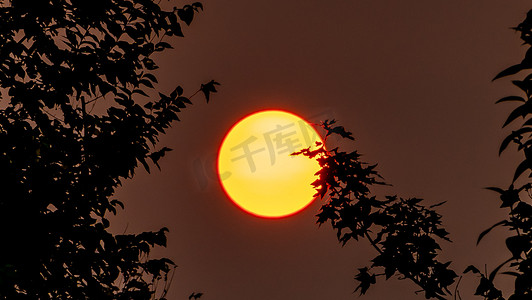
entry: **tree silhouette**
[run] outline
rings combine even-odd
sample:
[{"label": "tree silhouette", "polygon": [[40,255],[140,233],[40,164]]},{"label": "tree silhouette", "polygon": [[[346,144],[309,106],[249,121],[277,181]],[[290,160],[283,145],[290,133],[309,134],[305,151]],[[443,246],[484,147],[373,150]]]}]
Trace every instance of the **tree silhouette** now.
[{"label": "tree silhouette", "polygon": [[[433,209],[443,203],[424,207],[420,198],[403,199],[394,195],[379,199],[371,194],[371,186],[384,184],[374,165],[362,162],[358,151],[344,152],[337,148],[329,149],[320,144],[317,150],[306,149],[296,153],[317,159],[322,169],[317,173],[318,178],[313,184],[319,197],[326,200],[317,215],[317,224],[329,222],[337,234],[338,241],[344,245],[351,239],[366,238],[376,250],[377,256],[371,260],[371,265],[359,269],[355,278],[359,283],[357,289],[363,294],[381,277],[388,279],[393,276],[410,280],[423,289],[426,298],[445,299],[453,294],[450,290],[451,284],[456,283],[454,299],[461,299],[458,289],[457,274],[449,268],[450,262],[441,262],[437,260],[440,250],[437,240],[448,240],[448,233],[441,225],[441,216]],[[532,300],[532,208],[531,201],[532,183],[523,176],[526,172],[532,178],[532,72],[520,80],[511,81],[523,92],[524,96],[510,96],[500,99],[496,103],[513,101],[521,104],[509,114],[503,128],[519,119],[524,120],[518,129],[511,132],[502,142],[499,153],[503,152],[511,144],[517,145],[517,149],[525,158],[517,167],[509,188],[490,187],[486,189],[499,193],[502,208],[508,209],[508,217],[480,233],[477,243],[496,226],[507,226],[512,234],[505,242],[510,257],[488,273],[483,273],[475,266],[468,266],[463,273],[475,273],[480,279],[475,294],[490,300]],[[499,73],[494,80],[532,69],[532,9],[524,21],[513,29],[519,32],[528,50],[523,61]],[[506,299],[493,282],[498,274],[513,276],[515,280],[514,289]],[[340,126],[335,126],[335,121],[326,120],[320,125],[325,131],[325,141],[332,133],[353,141],[352,134]]]},{"label": "tree silhouette", "polygon": [[[517,166],[512,182],[508,188],[491,187],[487,188],[498,193],[501,201],[500,207],[508,210],[508,217],[504,220],[498,222],[480,234],[477,245],[488,232],[498,226],[508,227],[512,235],[506,239],[505,244],[510,253],[509,258],[498,266],[488,274],[483,274],[472,265],[465,271],[471,271],[480,275],[480,281],[475,294],[483,296],[487,299],[505,299],[500,291],[493,285],[493,280],[499,272],[514,277],[514,289],[508,300],[523,300],[532,298],[532,205],[530,204],[532,184],[528,178],[532,177],[532,141],[531,137],[532,127],[532,120],[530,116],[532,112],[532,74],[528,73],[522,80],[513,80],[512,83],[521,90],[523,96],[507,96],[497,101],[497,103],[515,101],[521,103],[509,115],[503,126],[504,127],[520,118],[524,120],[517,130],[512,131],[502,142],[499,152],[500,155],[511,143],[517,145],[517,150],[524,155],[523,161]],[[504,70],[497,75],[494,80],[515,74],[525,70],[532,69],[532,10],[530,10],[524,21],[514,28],[519,33],[521,38],[528,49],[522,62]],[[523,178],[526,172],[528,174],[527,179]]]},{"label": "tree silhouette", "polygon": [[[132,178],[139,163],[149,172],[150,162],[159,167],[159,161],[170,148],[155,149],[159,136],[178,118],[177,113],[191,103],[179,86],[169,94],[157,93],[154,55],[172,47],[164,39],[168,37],[182,37],[181,24],[189,25],[203,5],[195,3],[167,10],[152,0],[50,0],[34,1],[13,0],[0,2],[0,84],[1,100],[0,121],[0,222],[2,244],[0,256],[0,299],[164,299],[169,284],[168,275],[175,265],[167,258],[153,259],[148,257],[153,246],[165,246],[167,229],[137,234],[113,234],[108,231],[109,221],[106,216],[124,205],[113,196],[122,180]],[[199,87],[208,100],[218,83],[212,81]],[[157,291],[158,281],[164,282]]]}]

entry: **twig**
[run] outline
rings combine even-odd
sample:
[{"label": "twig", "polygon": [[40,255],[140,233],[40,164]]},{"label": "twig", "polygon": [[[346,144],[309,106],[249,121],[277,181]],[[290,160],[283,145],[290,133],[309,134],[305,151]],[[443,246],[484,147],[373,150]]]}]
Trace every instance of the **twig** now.
[{"label": "twig", "polygon": [[460,283],[462,279],[462,276],[460,276],[460,277],[455,288],[454,293],[454,299],[457,300],[457,295],[458,297],[458,299],[462,300],[461,299],[461,298],[459,294],[458,288]]},{"label": "twig", "polygon": [[43,110],[44,112],[53,118],[64,124],[64,121],[55,116],[44,109]]}]

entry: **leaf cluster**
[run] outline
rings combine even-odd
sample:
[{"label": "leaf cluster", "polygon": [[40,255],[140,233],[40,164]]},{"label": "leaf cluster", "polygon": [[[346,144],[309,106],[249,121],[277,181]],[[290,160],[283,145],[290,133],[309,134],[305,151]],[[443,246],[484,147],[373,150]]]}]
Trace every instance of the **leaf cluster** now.
[{"label": "leaf cluster", "polygon": [[[317,216],[317,224],[330,223],[337,234],[338,241],[343,245],[352,240],[367,239],[376,250],[377,254],[369,267],[360,268],[355,278],[359,283],[357,288],[363,295],[381,276],[388,279],[395,275],[403,279],[409,279],[424,290],[426,298],[444,299],[444,295],[450,294],[448,287],[453,284],[457,276],[455,272],[449,268],[450,262],[441,262],[436,258],[440,249],[437,239],[449,241],[447,232],[441,225],[441,216],[431,207],[427,207],[421,204],[422,200],[417,198],[406,199],[395,196],[387,196],[382,200],[371,194],[371,186],[385,184],[376,170],[377,165],[370,165],[360,160],[361,155],[356,151],[348,152],[340,151],[339,148],[327,149],[323,144],[319,144],[316,150],[305,149],[294,154],[301,154],[317,160],[321,168],[316,174],[319,178],[311,184],[316,188],[316,196],[326,199]],[[352,134],[340,126],[335,126],[335,121],[326,121],[321,124],[326,132],[325,137],[335,134],[345,138],[353,140]],[[378,269],[382,273],[376,273]]]}]

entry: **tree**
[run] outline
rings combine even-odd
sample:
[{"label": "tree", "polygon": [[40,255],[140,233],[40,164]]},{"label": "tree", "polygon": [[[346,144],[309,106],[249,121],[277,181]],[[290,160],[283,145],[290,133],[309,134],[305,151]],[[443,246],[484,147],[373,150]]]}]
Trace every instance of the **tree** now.
[{"label": "tree", "polygon": [[[159,161],[170,148],[155,148],[159,136],[178,118],[177,113],[191,103],[178,85],[171,93],[156,93],[155,54],[173,47],[164,38],[183,37],[181,24],[190,25],[196,13],[203,9],[201,2],[167,10],[153,0],[57,0],[35,1],[9,0],[0,2],[0,87],[2,108],[0,114],[0,225],[2,236],[2,247],[0,258],[0,299],[164,299],[169,284],[168,275],[175,264],[167,258],[153,259],[148,257],[153,246],[165,246],[167,229],[137,234],[110,234],[108,215],[124,205],[113,195],[123,180],[131,178],[140,164],[149,172],[151,162],[159,168]],[[208,100],[218,83],[211,81],[200,88]],[[157,290],[158,281],[165,282],[161,289]]]},{"label": "tree", "polygon": [[[360,283],[356,289],[363,294],[381,277],[388,279],[393,276],[410,280],[420,287],[427,298],[445,299],[453,294],[449,288],[456,283],[454,299],[460,299],[456,272],[449,268],[451,262],[440,262],[437,258],[441,248],[437,240],[449,241],[447,232],[441,224],[441,216],[433,209],[442,203],[424,207],[420,198],[403,199],[394,195],[379,199],[371,194],[371,186],[385,184],[373,165],[362,162],[358,151],[344,152],[337,148],[327,149],[321,143],[316,150],[305,149],[296,153],[317,159],[322,169],[317,173],[319,177],[313,184],[317,191],[316,195],[326,199],[317,216],[317,224],[330,223],[337,234],[338,241],[344,245],[352,239],[366,238],[378,252],[369,267],[360,268],[355,278]],[[468,266],[463,273],[474,273],[481,278],[474,294],[489,300],[523,300],[532,298],[532,207],[531,202],[532,183],[523,176],[527,172],[529,179],[532,175],[532,72],[520,80],[511,81],[523,92],[524,96],[510,96],[499,99],[497,103],[513,101],[521,104],[509,114],[503,127],[520,119],[524,120],[519,128],[511,132],[501,143],[500,154],[511,144],[517,145],[517,150],[524,155],[524,160],[517,166],[511,185],[507,188],[492,187],[486,188],[499,193],[502,208],[508,209],[508,217],[480,233],[477,243],[496,226],[506,226],[512,234],[505,241],[510,257],[488,273],[483,273],[475,266]],[[528,50],[523,61],[499,73],[494,80],[532,69],[532,9],[524,21],[514,29],[519,32]],[[513,276],[515,280],[514,289],[507,299],[493,282],[498,274]],[[353,140],[352,134],[340,126],[335,126],[335,121],[326,121],[321,124],[325,132],[325,140],[332,134]]]}]

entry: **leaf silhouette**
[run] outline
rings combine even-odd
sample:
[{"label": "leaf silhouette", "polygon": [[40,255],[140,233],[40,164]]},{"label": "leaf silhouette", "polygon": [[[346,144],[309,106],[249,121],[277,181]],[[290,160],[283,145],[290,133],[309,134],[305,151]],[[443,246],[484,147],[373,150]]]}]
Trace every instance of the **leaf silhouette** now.
[{"label": "leaf silhouette", "polygon": [[217,92],[215,85],[220,85],[219,83],[213,80],[210,81],[210,82],[201,85],[201,90],[204,95],[206,99],[207,103],[209,102],[210,94],[213,93]]},{"label": "leaf silhouette", "polygon": [[493,282],[494,279],[500,269],[514,258],[510,258],[502,263],[493,270],[492,271],[489,276],[488,279]]},{"label": "leaf silhouette", "polygon": [[506,193],[505,192],[505,190],[501,189],[503,188],[493,187],[486,187],[485,189],[491,190],[496,192],[500,194]]},{"label": "leaf silhouette", "polygon": [[530,170],[530,165],[528,159],[525,159],[520,163],[516,169],[512,182],[515,182],[526,170]]},{"label": "leaf silhouette", "polygon": [[487,229],[482,232],[479,236],[476,243],[478,245],[484,236],[489,233],[492,229],[501,225],[505,225],[505,226],[509,225],[508,221],[507,220],[503,220],[503,221],[498,222],[493,225]]},{"label": "leaf silhouette", "polygon": [[183,9],[178,9],[177,12],[177,14],[182,21],[186,23],[185,24],[189,25],[192,23],[194,16],[194,10],[192,6],[188,5],[187,5],[182,8]]},{"label": "leaf silhouette", "polygon": [[172,151],[173,150],[167,147],[163,147],[163,148],[148,155],[153,162],[158,168],[160,171],[160,166],[158,162],[160,159],[161,158],[165,156],[166,152]]},{"label": "leaf silhouette", "polygon": [[203,293],[197,293],[193,292],[188,298],[189,300],[193,299],[195,300],[201,298],[203,295]]},{"label": "leaf silhouette", "polygon": [[527,105],[526,103],[522,105],[513,110],[510,114],[505,122],[502,127],[504,128],[505,127],[519,117],[523,117],[526,115],[527,111]]},{"label": "leaf silhouette", "polygon": [[530,237],[517,235],[518,236],[513,236],[506,239],[506,245],[508,249],[512,254],[512,259],[515,259],[520,258],[521,254],[522,253],[530,249],[531,245]]},{"label": "leaf silhouette", "polygon": [[360,289],[360,295],[365,294],[371,285],[376,283],[376,279],[375,275],[368,272],[368,268],[362,268],[358,270],[360,271],[359,272],[355,277],[355,279],[360,282],[360,283],[355,290],[356,291]]},{"label": "leaf silhouette", "polygon": [[496,80],[503,77],[515,74],[525,69],[525,66],[522,64],[516,64],[502,71],[493,78],[492,81]]},{"label": "leaf silhouette", "polygon": [[521,102],[525,102],[525,99],[521,97],[517,96],[507,96],[502,98],[497,101],[496,100],[496,104],[498,103],[514,101]]}]

